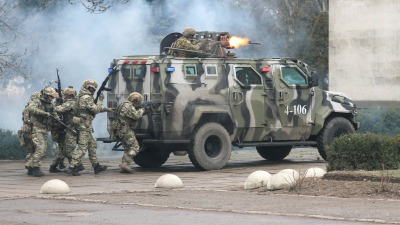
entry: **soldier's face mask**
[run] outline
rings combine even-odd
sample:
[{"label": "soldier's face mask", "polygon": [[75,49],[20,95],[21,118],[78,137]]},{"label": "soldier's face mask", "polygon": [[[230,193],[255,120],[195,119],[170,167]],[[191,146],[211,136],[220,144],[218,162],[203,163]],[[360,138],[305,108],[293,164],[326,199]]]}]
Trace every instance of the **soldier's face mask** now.
[{"label": "soldier's face mask", "polygon": [[88,89],[93,95],[95,91],[95,88],[91,86],[89,86]]}]

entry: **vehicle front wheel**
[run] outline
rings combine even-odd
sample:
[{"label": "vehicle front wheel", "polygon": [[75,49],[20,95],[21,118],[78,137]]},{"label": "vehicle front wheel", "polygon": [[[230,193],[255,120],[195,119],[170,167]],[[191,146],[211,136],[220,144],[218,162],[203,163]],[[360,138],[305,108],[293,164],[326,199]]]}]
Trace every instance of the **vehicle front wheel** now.
[{"label": "vehicle front wheel", "polygon": [[355,129],[354,127],[348,119],[341,117],[336,117],[331,119],[326,122],[323,129],[318,136],[317,141],[317,145],[318,151],[322,158],[325,160],[327,159],[326,148],[332,143],[334,138],[338,137],[344,134],[350,133],[355,133]]},{"label": "vehicle front wheel", "polygon": [[226,165],[230,158],[232,147],[230,137],[228,132],[224,127],[217,123],[207,123],[202,126],[195,131],[191,139],[191,145],[188,151],[190,160],[194,166],[202,170],[214,170],[222,168]]}]

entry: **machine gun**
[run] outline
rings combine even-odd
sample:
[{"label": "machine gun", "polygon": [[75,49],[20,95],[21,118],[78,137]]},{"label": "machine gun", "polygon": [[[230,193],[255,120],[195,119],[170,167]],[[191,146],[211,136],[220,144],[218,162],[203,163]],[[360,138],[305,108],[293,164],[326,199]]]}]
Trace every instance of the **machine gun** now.
[{"label": "machine gun", "polygon": [[116,65],[115,66],[108,69],[109,74],[107,76],[102,83],[97,92],[96,97],[94,100],[94,103],[97,104],[97,102],[100,96],[103,91],[111,91],[111,89],[106,87],[107,83],[111,76],[117,72]]},{"label": "machine gun", "polygon": [[[194,44],[202,43],[200,50],[192,50],[176,48],[172,44],[183,35],[179,33],[172,33],[166,36],[162,41],[160,45],[160,53],[163,53],[172,55],[179,51],[191,53],[195,57],[205,58],[209,57],[224,58],[231,58],[235,56],[234,53],[229,52],[225,52],[225,49],[233,49],[238,47],[242,45],[255,44],[260,45],[260,43],[251,41],[245,38],[235,37],[237,36],[231,36],[229,32],[223,32],[201,31],[197,31],[195,34],[195,39],[191,41],[193,45]],[[241,41],[239,45],[234,44],[237,40]]]}]

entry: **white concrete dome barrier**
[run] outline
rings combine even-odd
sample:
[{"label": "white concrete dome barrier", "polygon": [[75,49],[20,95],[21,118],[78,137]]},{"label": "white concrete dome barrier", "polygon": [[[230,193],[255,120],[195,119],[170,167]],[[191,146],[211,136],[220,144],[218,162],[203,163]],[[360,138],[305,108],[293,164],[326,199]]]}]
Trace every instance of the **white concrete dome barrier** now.
[{"label": "white concrete dome barrier", "polygon": [[267,190],[272,190],[289,189],[295,186],[296,182],[293,176],[287,173],[279,173],[272,175],[272,176],[267,185]]},{"label": "white concrete dome barrier", "polygon": [[44,183],[41,188],[40,193],[43,194],[66,194],[70,192],[70,189],[67,183],[61,180],[57,179],[53,179]]},{"label": "white concrete dome barrier", "polygon": [[279,173],[285,173],[290,175],[294,177],[293,178],[296,180],[299,180],[300,179],[300,175],[299,172],[296,171],[292,169],[285,169],[278,172]]},{"label": "white concrete dome barrier", "polygon": [[259,187],[266,186],[268,182],[272,176],[271,174],[265,171],[260,170],[252,173],[248,176],[244,184],[244,189],[248,190],[249,189],[254,189]]},{"label": "white concrete dome barrier", "polygon": [[312,167],[312,168],[307,169],[304,174],[304,176],[308,178],[309,177],[323,177],[326,173],[326,171],[324,169],[316,167]]},{"label": "white concrete dome barrier", "polygon": [[173,174],[165,174],[158,178],[155,184],[155,187],[158,188],[168,188],[172,189],[176,188],[180,188],[184,187],[182,180],[177,176]]}]

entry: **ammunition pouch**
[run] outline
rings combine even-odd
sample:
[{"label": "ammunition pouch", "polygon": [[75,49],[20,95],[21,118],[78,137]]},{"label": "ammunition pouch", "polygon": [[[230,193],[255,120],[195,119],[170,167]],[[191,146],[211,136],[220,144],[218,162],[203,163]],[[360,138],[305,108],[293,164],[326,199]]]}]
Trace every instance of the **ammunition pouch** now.
[{"label": "ammunition pouch", "polygon": [[73,125],[76,126],[81,125],[79,124],[83,123],[83,119],[79,117],[75,116],[73,116],[72,121]]},{"label": "ammunition pouch", "polygon": [[25,132],[21,130],[18,130],[17,134],[18,132],[18,138],[21,146],[26,146],[25,140],[24,138],[24,134]]},{"label": "ammunition pouch", "polygon": [[29,123],[24,123],[21,129],[22,130],[17,131],[20,132],[27,133],[31,133],[32,131],[32,127],[31,123],[27,124]]},{"label": "ammunition pouch", "polygon": [[121,129],[123,125],[119,119],[113,119],[111,122],[111,138],[115,139],[117,136],[117,132]]}]

